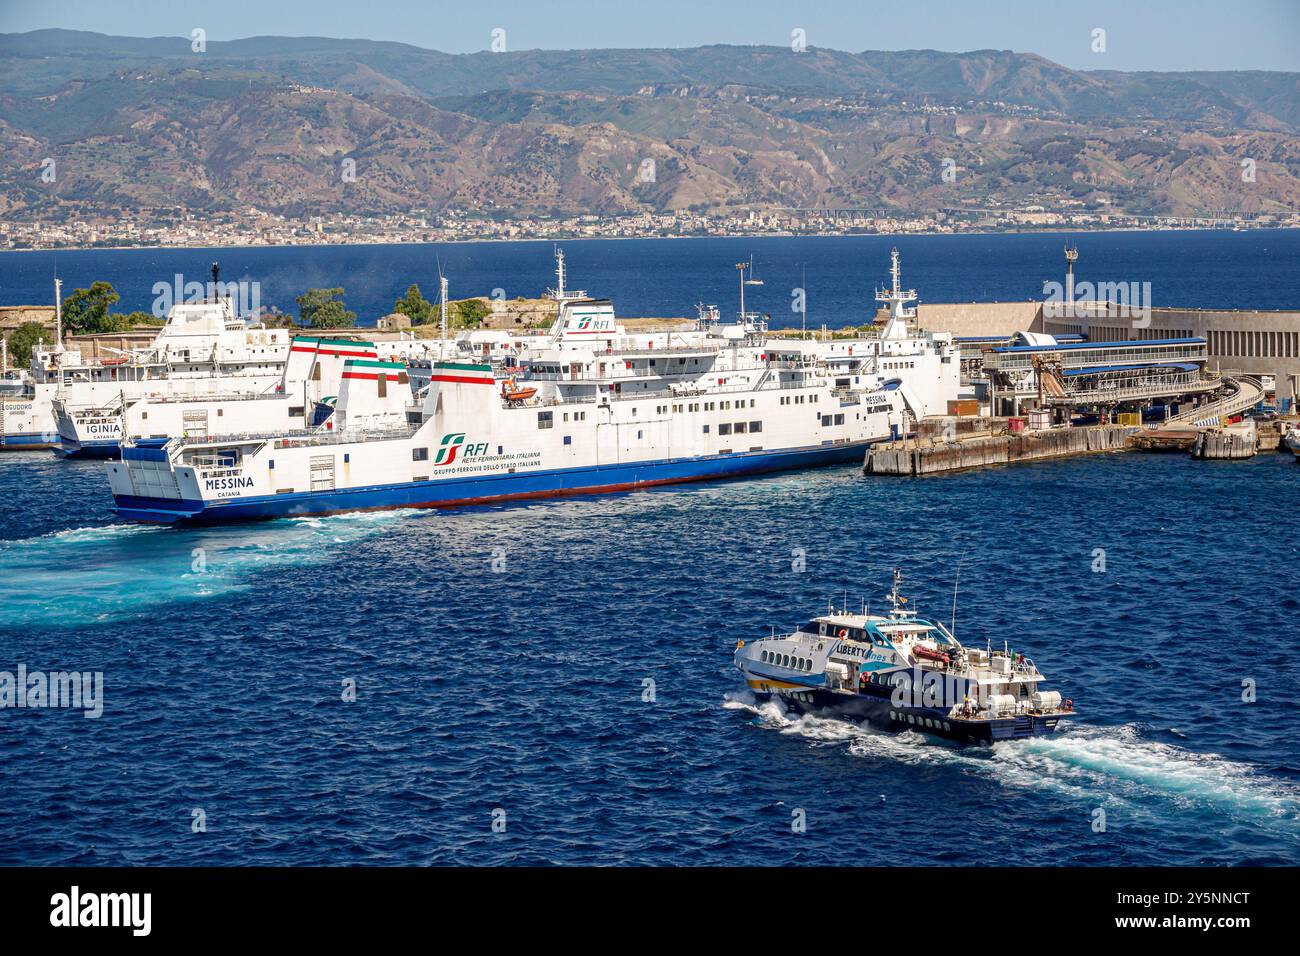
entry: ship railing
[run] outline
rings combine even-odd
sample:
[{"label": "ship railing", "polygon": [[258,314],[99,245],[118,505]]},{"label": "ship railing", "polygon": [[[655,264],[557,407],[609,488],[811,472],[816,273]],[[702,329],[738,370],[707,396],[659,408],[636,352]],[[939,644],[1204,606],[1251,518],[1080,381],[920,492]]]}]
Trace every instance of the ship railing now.
[{"label": "ship railing", "polygon": [[661,348],[631,348],[621,349],[617,348],[604,354],[613,356],[652,357],[659,355],[686,355],[690,354],[715,355],[723,350],[723,346],[719,343],[702,343],[698,345],[669,346]]},{"label": "ship railing", "polygon": [[156,393],[139,396],[151,404],[164,404],[194,402],[218,402],[264,400],[291,398],[296,396],[288,394],[277,385],[260,391],[236,391],[187,394],[170,394]]},{"label": "ship railing", "polygon": [[203,479],[226,477],[241,475],[243,471],[242,466],[211,467],[209,468],[202,467],[197,460],[192,465],[198,469],[198,476]]},{"label": "ship railing", "polygon": [[333,430],[325,432],[310,432],[300,435],[291,436],[283,435],[270,436],[268,440],[279,443],[274,447],[311,447],[369,441],[408,438],[418,430],[419,424],[405,423],[399,426]]},{"label": "ship railing", "polygon": [[[722,386],[706,385],[698,388],[629,390],[625,392],[607,392],[603,394],[576,396],[551,396],[544,399],[535,399],[524,403],[531,407],[547,407],[570,404],[600,404],[607,400],[618,402],[665,398],[672,399],[708,399],[715,396],[772,389],[778,386],[770,380],[755,384],[743,383]],[[792,383],[779,385],[783,388],[808,388],[817,387],[812,382],[806,385]],[[589,384],[594,380],[584,380]]]},{"label": "ship railing", "polygon": [[223,434],[218,436],[198,435],[178,440],[193,445],[211,445],[246,444],[256,442],[277,442],[279,447],[301,446],[335,444],[395,437],[408,437],[418,429],[419,425],[412,423],[404,423],[399,426],[333,430],[298,429],[279,431],[273,433],[257,432],[246,432]]},{"label": "ship railing", "polygon": [[122,407],[122,397],[119,393],[104,404],[97,406],[75,405],[70,406],[64,398],[57,398],[56,401],[62,406],[65,413],[78,419],[100,417],[111,417],[120,414]]}]

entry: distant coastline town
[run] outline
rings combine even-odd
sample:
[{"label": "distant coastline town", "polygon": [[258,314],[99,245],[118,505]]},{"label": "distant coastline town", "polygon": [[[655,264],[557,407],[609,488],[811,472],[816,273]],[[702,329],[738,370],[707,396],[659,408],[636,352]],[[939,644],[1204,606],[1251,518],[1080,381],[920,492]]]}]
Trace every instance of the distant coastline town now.
[{"label": "distant coastline town", "polygon": [[1032,206],[1018,209],[950,209],[912,215],[865,209],[775,209],[725,213],[669,212],[614,216],[593,214],[549,217],[496,218],[457,213],[382,215],[331,214],[298,219],[254,209],[242,213],[168,212],[112,212],[69,215],[58,221],[0,221],[0,249],[261,246],[549,239],[796,235],[941,234],[1042,231],[1300,228],[1300,212],[1248,214],[1215,213],[1198,216],[1137,215],[1132,213],[1050,209]]}]

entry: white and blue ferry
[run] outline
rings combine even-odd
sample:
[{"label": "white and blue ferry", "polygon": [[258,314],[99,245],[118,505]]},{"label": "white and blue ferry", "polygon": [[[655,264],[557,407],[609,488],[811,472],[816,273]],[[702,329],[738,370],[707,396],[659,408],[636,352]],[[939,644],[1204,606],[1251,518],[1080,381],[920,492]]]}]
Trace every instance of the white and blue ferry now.
[{"label": "white and blue ferry", "polygon": [[1053,733],[1062,718],[1073,714],[1073,704],[1058,693],[1040,688],[1044,678],[1032,660],[1004,645],[1001,649],[966,647],[941,622],[925,620],[905,608],[908,600],[900,595],[901,574],[895,570],[889,614],[849,613],[846,608],[816,617],[792,633],[738,643],[733,657],[751,692],[760,700],[778,699],[793,711],[863,721],[891,730],[912,730],[957,741],[984,744]]},{"label": "white and blue ferry", "polygon": [[814,342],[771,340],[756,316],[742,314],[738,324],[707,324],[698,335],[630,334],[617,322],[609,300],[569,298],[561,301],[550,348],[533,348],[514,378],[497,377],[490,363],[459,359],[435,361],[421,402],[412,401],[408,371],[401,362],[355,358],[346,363],[335,414],[319,428],[219,438],[126,441],[121,460],[107,465],[118,514],[128,520],[161,522],[212,522],[380,508],[447,506],[549,496],[609,492],[862,460],[870,443],[899,435],[906,427],[904,399],[873,376],[861,385],[835,378]]}]

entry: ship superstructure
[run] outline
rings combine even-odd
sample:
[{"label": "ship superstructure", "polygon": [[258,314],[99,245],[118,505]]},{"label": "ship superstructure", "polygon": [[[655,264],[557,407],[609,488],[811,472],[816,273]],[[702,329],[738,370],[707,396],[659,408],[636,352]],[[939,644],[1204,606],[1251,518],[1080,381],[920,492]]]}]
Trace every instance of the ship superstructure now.
[{"label": "ship superstructure", "polygon": [[251,327],[236,316],[230,298],[220,297],[208,301],[176,304],[170,309],[165,324],[149,348],[123,354],[120,358],[72,365],[66,352],[51,356],[50,374],[58,383],[50,403],[59,439],[56,450],[65,457],[102,456],[116,453],[122,436],[122,413],[129,403],[144,396],[161,399],[211,395],[264,394],[280,384],[289,355],[291,337],[288,330]]}]

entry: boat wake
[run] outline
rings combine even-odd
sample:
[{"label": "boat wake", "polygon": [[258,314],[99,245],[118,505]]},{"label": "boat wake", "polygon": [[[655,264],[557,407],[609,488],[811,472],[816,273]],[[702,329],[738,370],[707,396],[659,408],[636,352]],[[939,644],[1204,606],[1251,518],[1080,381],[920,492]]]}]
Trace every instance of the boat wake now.
[{"label": "boat wake", "polygon": [[0,629],[41,626],[71,626],[117,618],[169,603],[206,599],[244,589],[264,569],[285,564],[306,564],[328,559],[332,548],[380,533],[388,524],[411,513],[403,510],[280,520],[253,525],[187,529],[121,524],[63,530],[33,538],[0,542]]},{"label": "boat wake", "polygon": [[1238,819],[1277,823],[1291,830],[1300,830],[1300,787],[1257,770],[1252,765],[1143,738],[1134,725],[1103,727],[1063,724],[1055,735],[1000,743],[990,748],[962,747],[913,731],[894,733],[838,719],[788,713],[779,701],[759,703],[747,692],[728,695],[723,707],[751,712],[757,725],[809,741],[813,746],[844,745],[850,756],[918,765],[941,765],[986,778],[1008,788],[1049,790],[1099,806],[1126,806],[1138,808],[1159,803],[1176,810],[1217,812]]}]

